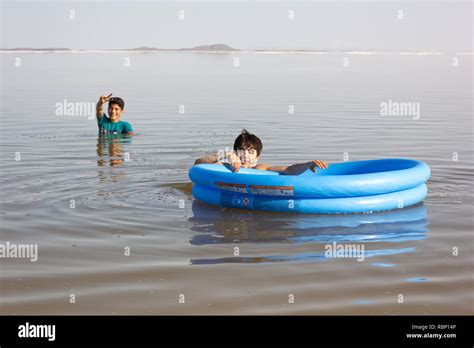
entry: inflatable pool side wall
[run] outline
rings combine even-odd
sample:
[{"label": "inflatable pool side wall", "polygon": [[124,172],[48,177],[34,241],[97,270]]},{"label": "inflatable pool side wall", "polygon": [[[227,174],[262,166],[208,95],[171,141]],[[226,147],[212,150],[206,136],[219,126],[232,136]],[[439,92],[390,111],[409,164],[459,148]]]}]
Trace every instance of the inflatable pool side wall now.
[{"label": "inflatable pool side wall", "polygon": [[193,194],[196,199],[207,204],[232,208],[268,211],[296,213],[317,213],[326,214],[349,213],[362,213],[382,211],[404,208],[418,203],[424,200],[427,194],[427,187],[424,183],[416,187],[401,191],[386,194],[363,197],[331,198],[323,199],[313,199],[309,198],[297,199],[290,199],[247,195],[245,194],[221,192],[218,190],[206,188],[200,185],[193,186]]}]

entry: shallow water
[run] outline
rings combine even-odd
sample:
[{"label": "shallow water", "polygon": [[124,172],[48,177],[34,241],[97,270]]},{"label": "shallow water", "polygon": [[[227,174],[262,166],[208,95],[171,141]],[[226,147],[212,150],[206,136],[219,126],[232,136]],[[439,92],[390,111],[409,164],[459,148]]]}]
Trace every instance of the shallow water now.
[{"label": "shallow water", "polygon": [[[252,54],[141,53],[85,54],[2,54],[1,137],[1,242],[38,244],[38,261],[8,258],[1,260],[1,314],[95,313],[108,314],[473,314],[473,247],[472,56],[459,56],[459,67],[451,67],[452,56],[384,55],[350,55],[350,67],[343,67],[341,54]],[[242,127],[258,134],[265,144],[261,162],[287,164],[318,158],[329,162],[390,157],[408,157],[424,161],[432,168],[428,198],[420,205],[391,212],[353,215],[301,215],[238,211],[205,206],[193,200],[187,172],[196,157],[231,145]],[[125,99],[127,112],[123,119],[132,123],[137,135],[129,139],[98,137],[96,121],[85,115],[57,115],[57,102],[95,102],[99,95],[110,92]],[[334,242],[364,245],[364,260],[324,257],[325,246]],[[420,102],[420,116],[380,116],[380,102]],[[234,57],[240,57],[240,68],[233,67]],[[15,56],[21,58],[21,67],[14,67]],[[129,57],[132,65],[124,67],[124,57]],[[289,105],[294,105],[295,114],[289,114]],[[75,303],[70,303],[70,294],[75,294]],[[186,303],[179,303],[181,293]]]}]

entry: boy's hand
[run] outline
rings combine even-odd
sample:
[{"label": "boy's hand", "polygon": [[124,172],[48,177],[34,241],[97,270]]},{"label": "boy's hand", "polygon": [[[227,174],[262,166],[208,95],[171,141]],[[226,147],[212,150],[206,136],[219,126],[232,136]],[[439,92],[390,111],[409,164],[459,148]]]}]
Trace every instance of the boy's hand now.
[{"label": "boy's hand", "polygon": [[109,100],[113,93],[111,93],[107,96],[104,95],[100,97],[96,107],[96,115],[98,120],[100,120],[102,118],[103,112],[103,104],[107,102]]},{"label": "boy's hand", "polygon": [[102,105],[103,104],[107,102],[107,100],[108,102],[113,93],[110,93],[108,96],[104,95],[102,95],[99,99],[98,104]]},{"label": "boy's hand", "polygon": [[314,161],[308,162],[308,163],[310,170],[316,173],[316,169],[314,168],[318,167],[322,169],[326,169],[328,168],[328,164],[326,162],[318,160],[312,160]]},{"label": "boy's hand", "polygon": [[237,172],[239,171],[241,167],[241,163],[240,159],[236,154],[232,152],[227,155],[227,157],[230,163],[231,168],[233,172]]}]

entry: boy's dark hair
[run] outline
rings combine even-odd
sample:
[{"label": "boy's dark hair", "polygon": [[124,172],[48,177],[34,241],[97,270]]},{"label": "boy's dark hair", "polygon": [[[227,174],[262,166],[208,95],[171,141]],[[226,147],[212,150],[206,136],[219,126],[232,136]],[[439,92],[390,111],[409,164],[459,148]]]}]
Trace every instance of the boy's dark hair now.
[{"label": "boy's dark hair", "polygon": [[123,111],[124,107],[124,102],[122,98],[118,97],[111,97],[109,100],[109,106],[110,108],[111,104],[117,104]]},{"label": "boy's dark hair", "polygon": [[255,149],[257,152],[257,156],[259,156],[263,148],[263,145],[260,139],[255,135],[250,133],[245,129],[243,129],[241,134],[235,139],[234,146],[234,151],[236,151],[240,149]]}]

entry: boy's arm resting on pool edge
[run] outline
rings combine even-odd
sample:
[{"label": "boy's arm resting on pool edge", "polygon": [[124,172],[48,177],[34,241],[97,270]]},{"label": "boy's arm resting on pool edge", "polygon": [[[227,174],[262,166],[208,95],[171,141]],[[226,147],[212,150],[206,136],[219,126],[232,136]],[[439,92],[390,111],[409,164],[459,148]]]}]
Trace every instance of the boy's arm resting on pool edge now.
[{"label": "boy's arm resting on pool edge", "polygon": [[203,164],[217,164],[221,158],[218,153],[214,153],[197,159],[195,160],[194,165]]},{"label": "boy's arm resting on pool edge", "polygon": [[278,172],[282,174],[289,175],[296,175],[300,174],[304,172],[308,169],[310,169],[314,172],[316,172],[316,167],[323,169],[329,168],[326,162],[318,160],[315,160],[307,162],[301,163],[288,166],[272,166],[268,164],[259,164],[254,168],[260,170],[265,170]]},{"label": "boy's arm resting on pool edge", "polygon": [[[206,156],[199,158],[195,160],[194,165],[203,164],[224,164],[221,162],[225,159],[227,159],[232,163],[236,161],[233,161],[239,158],[236,155],[234,159],[234,157],[235,153],[231,152],[229,152],[224,155],[220,152],[216,152]],[[240,160],[237,161],[240,163]]]}]

